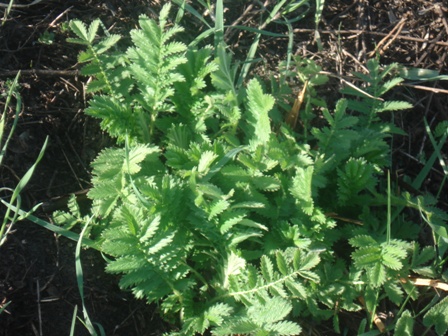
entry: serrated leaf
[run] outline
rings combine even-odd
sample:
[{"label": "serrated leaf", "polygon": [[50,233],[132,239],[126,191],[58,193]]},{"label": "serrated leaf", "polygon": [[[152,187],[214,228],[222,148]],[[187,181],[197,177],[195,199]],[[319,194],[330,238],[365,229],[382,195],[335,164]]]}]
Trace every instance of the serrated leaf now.
[{"label": "serrated leaf", "polygon": [[403,82],[403,78],[397,77],[396,77],[382,84],[379,89],[378,94],[380,96],[384,95],[384,94],[397,85],[402,82]]},{"label": "serrated leaf", "polygon": [[135,218],[136,213],[132,211],[127,207],[124,204],[120,209],[120,213],[121,217],[124,221],[132,235],[136,235],[139,229],[139,222],[136,217]]},{"label": "serrated leaf", "polygon": [[280,181],[277,179],[273,177],[267,176],[260,176],[258,177],[254,177],[252,181],[252,182],[256,188],[265,191],[276,191],[280,189],[281,185]]},{"label": "serrated leaf", "polygon": [[282,321],[274,324],[269,325],[267,328],[269,331],[275,333],[275,335],[298,335],[301,333],[302,329],[298,324],[291,321]]},{"label": "serrated leaf", "polygon": [[229,316],[233,311],[233,308],[227,304],[223,303],[218,303],[207,309],[207,310],[204,314],[205,319],[214,323],[215,325],[220,326],[223,322],[225,317]]},{"label": "serrated leaf", "polygon": [[[81,73],[86,76],[94,76],[98,74],[101,70],[100,66],[96,64],[92,63],[90,63],[86,65],[81,69]],[[86,59],[84,61],[89,61],[88,57],[90,57],[92,56],[88,54],[82,55],[82,53],[81,53],[78,59],[78,62],[82,62],[83,60],[82,59]],[[83,58],[81,59],[81,56],[83,56]]]},{"label": "serrated leaf", "polygon": [[152,246],[147,250],[147,254],[149,255],[153,254],[158,253],[167,246],[169,246],[172,242],[174,238],[175,234],[175,232],[172,232],[164,237],[164,238],[158,241],[157,243]]},{"label": "serrated leaf", "polygon": [[85,24],[79,20],[72,20],[69,22],[69,26],[74,33],[83,41],[87,44],[88,44],[93,41],[89,41],[87,30]]},{"label": "serrated leaf", "polygon": [[282,284],[272,284],[274,285],[269,286],[269,293],[274,297],[279,297],[287,299],[289,298],[289,296],[287,292],[284,288]]},{"label": "serrated leaf", "polygon": [[220,227],[220,232],[223,234],[229,231],[232,227],[240,222],[245,216],[244,214],[237,216],[227,219]]},{"label": "serrated leaf", "polygon": [[70,229],[74,227],[79,221],[79,219],[75,217],[71,214],[66,212],[60,211],[56,211],[52,213],[52,218],[54,222],[54,223],[67,229]]},{"label": "serrated leaf", "polygon": [[123,171],[129,174],[135,174],[139,172],[141,168],[140,163],[149,155],[153,153],[158,153],[159,149],[156,147],[151,147],[148,145],[143,145],[139,144],[129,149],[129,154],[126,161],[123,164]]},{"label": "serrated leaf", "polygon": [[221,189],[215,185],[208,183],[198,183],[197,186],[197,190],[206,195],[216,199],[219,199],[224,195]]},{"label": "serrated leaf", "polygon": [[282,275],[288,275],[289,273],[287,263],[284,257],[281,252],[277,251],[276,256],[277,267]]},{"label": "serrated leaf", "polygon": [[306,289],[301,283],[293,281],[293,280],[288,279],[285,281],[285,285],[293,295],[293,296],[297,296],[299,299],[304,300],[306,299],[308,295]]},{"label": "serrated leaf", "polygon": [[[243,319],[245,320],[238,320],[232,324],[231,329],[231,333],[234,334],[245,334],[249,335],[250,334],[255,330],[257,330],[258,326],[258,325],[248,319]],[[228,335],[228,333],[225,334]]]},{"label": "serrated leaf", "polygon": [[306,270],[301,270],[297,272],[300,276],[304,278],[312,281],[316,283],[318,283],[320,282],[320,278],[319,275],[314,272]]},{"label": "serrated leaf", "polygon": [[402,303],[403,299],[403,292],[401,288],[395,283],[389,282],[385,284],[384,288],[389,300],[396,304],[398,306]]},{"label": "serrated leaf", "polygon": [[268,112],[273,108],[275,101],[273,97],[267,94],[264,94],[260,84],[255,78],[249,82],[247,88],[248,110],[248,115],[247,120],[251,129],[248,135],[248,139],[252,148],[256,148],[259,144],[264,145],[268,143],[271,132],[271,127]]},{"label": "serrated leaf", "polygon": [[352,257],[355,262],[356,266],[362,268],[381,261],[382,259],[381,253],[381,249],[377,246],[365,246],[367,247],[362,247],[352,253]]},{"label": "serrated leaf", "polygon": [[403,265],[401,261],[396,257],[390,254],[384,254],[382,257],[382,263],[387,267],[394,270],[398,270],[402,269]]},{"label": "serrated leaf", "polygon": [[414,335],[414,319],[411,314],[408,310],[405,310],[401,315],[398,320],[395,327],[394,331],[395,335],[412,336]]},{"label": "serrated leaf", "polygon": [[246,260],[238,256],[233,252],[231,252],[227,257],[224,262],[224,265],[221,272],[222,272],[222,286],[224,289],[228,289],[229,285],[229,277],[232,275],[239,275],[242,268],[243,270],[246,265]]},{"label": "serrated leaf", "polygon": [[313,166],[305,168],[296,168],[296,174],[293,178],[292,185],[290,189],[291,193],[298,202],[298,206],[301,208],[304,213],[308,215],[312,215],[314,207],[314,202],[312,196],[312,178],[314,170]]},{"label": "serrated leaf", "polygon": [[81,211],[75,194],[71,194],[67,203],[67,206],[70,212],[73,216],[77,218],[81,218]]},{"label": "serrated leaf", "polygon": [[121,35],[111,34],[103,39],[97,44],[94,47],[94,49],[98,55],[99,55],[110,49],[111,47],[115,46],[117,42],[121,39]]},{"label": "serrated leaf", "polygon": [[88,93],[93,93],[101,91],[107,89],[107,83],[103,80],[92,80],[92,81],[88,83],[86,91]]},{"label": "serrated leaf", "polygon": [[386,280],[386,270],[384,265],[380,263],[377,263],[366,269],[367,275],[371,285],[374,287],[378,287],[384,284]]},{"label": "serrated leaf", "polygon": [[373,237],[366,235],[362,235],[351,238],[349,241],[350,245],[354,247],[365,247],[371,245],[376,245],[377,243],[375,239],[373,239]]},{"label": "serrated leaf", "polygon": [[95,19],[90,25],[88,29],[87,38],[91,44],[93,42],[95,38],[100,24],[100,20],[99,19]]},{"label": "serrated leaf", "polygon": [[116,260],[109,263],[106,268],[106,271],[112,273],[120,273],[129,272],[140,269],[144,266],[144,260],[135,256],[125,256],[127,257],[123,257],[116,259]]},{"label": "serrated leaf", "polygon": [[160,224],[161,216],[158,214],[150,223],[143,233],[139,240],[141,243],[145,243],[146,241],[154,236],[158,229]]},{"label": "serrated leaf", "polygon": [[237,245],[246,240],[250,239],[251,238],[260,237],[263,235],[259,233],[259,231],[256,232],[252,231],[247,231],[245,232],[239,232],[235,234],[234,234],[229,245],[230,246],[232,247]]},{"label": "serrated leaf", "polygon": [[447,296],[434,306],[427,312],[423,318],[423,324],[427,327],[434,326],[436,331],[438,335],[446,335],[448,328],[448,296]]},{"label": "serrated leaf", "polygon": [[244,218],[237,224],[241,225],[254,228],[260,229],[266,231],[268,231],[268,227],[266,227],[266,226],[251,220]]},{"label": "serrated leaf", "polygon": [[207,173],[214,160],[219,156],[217,155],[211,151],[206,151],[201,154],[201,156],[198,166],[198,172],[201,173]]},{"label": "serrated leaf", "polygon": [[247,312],[251,319],[258,324],[262,325],[266,323],[273,323],[281,320],[287,316],[292,309],[292,305],[286,300],[279,297],[274,297],[274,298],[267,300],[265,304],[261,305],[254,305],[248,308]]},{"label": "serrated leaf", "polygon": [[230,207],[230,203],[226,200],[220,199],[222,200],[218,200],[211,205],[209,212],[208,220],[210,220],[212,219],[223,212]]},{"label": "serrated leaf", "polygon": [[401,110],[410,109],[413,107],[410,103],[402,101],[389,101],[382,103],[376,111],[377,112],[394,111]]},{"label": "serrated leaf", "polygon": [[274,276],[273,265],[271,260],[266,256],[262,256],[261,260],[260,269],[261,267],[261,272],[264,278],[267,282],[271,282],[273,280]]},{"label": "serrated leaf", "polygon": [[300,270],[309,270],[313,268],[318,265],[321,259],[320,258],[318,253],[309,253],[305,255],[300,262]]}]

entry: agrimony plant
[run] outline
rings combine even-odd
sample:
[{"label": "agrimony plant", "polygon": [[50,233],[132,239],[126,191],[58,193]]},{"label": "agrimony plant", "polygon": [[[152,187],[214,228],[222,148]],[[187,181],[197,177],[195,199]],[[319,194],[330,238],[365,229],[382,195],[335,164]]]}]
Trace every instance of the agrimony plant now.
[{"label": "agrimony plant", "polygon": [[[313,110],[310,103],[306,123],[307,133],[296,133],[279,119],[276,97],[266,93],[260,80],[252,79],[244,86],[238,86],[237,70],[222,40],[213,47],[195,48],[175,41],[180,26],[167,24],[170,5],[164,5],[158,22],[143,16],[139,17],[140,28],[131,31],[132,47],[120,53],[117,36],[96,40],[99,23],[95,21],[88,28],[76,20],[70,25],[78,38],[70,41],[87,46],[79,60],[86,63],[83,72],[94,77],[90,89],[94,94],[86,113],[102,119],[102,127],[116,138],[120,146],[103,150],[93,163],[92,213],[96,218],[89,235],[110,257],[106,271],[121,274],[120,286],[133,292],[136,297],[158,303],[163,317],[179,325],[178,334],[191,335],[209,330],[215,334],[295,335],[301,331],[300,320],[310,317],[317,321],[333,318],[337,330],[339,310],[356,311],[362,308],[357,299],[362,296],[372,317],[380,300],[388,295],[395,304],[402,304],[406,293],[412,293],[406,275],[433,259],[426,248],[421,249],[407,236],[386,229],[386,210],[377,210],[387,204],[380,178],[391,162],[387,137],[398,130],[380,119],[379,113],[410,107],[406,102],[386,102],[382,96],[401,81],[391,76],[393,67],[380,68],[378,60],[368,61],[369,74],[356,74],[367,84],[361,91],[346,89],[347,99],[341,99],[332,112],[321,103],[325,127],[313,127],[308,116]],[[402,196],[388,195],[394,207],[420,207],[428,217],[439,214],[437,225],[445,227],[446,218],[427,203]],[[72,214],[58,213],[54,220],[70,226],[81,218],[72,204]],[[324,79],[310,61],[309,73],[303,69],[304,79],[317,85]],[[407,325],[408,312],[403,314],[398,326]]]}]

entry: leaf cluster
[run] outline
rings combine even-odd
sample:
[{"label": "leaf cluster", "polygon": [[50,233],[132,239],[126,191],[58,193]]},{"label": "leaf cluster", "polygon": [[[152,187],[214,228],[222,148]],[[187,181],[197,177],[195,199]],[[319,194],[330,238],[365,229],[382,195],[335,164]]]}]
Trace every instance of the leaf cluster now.
[{"label": "leaf cluster", "polygon": [[[112,257],[106,271],[121,274],[120,287],[131,290],[137,298],[159,303],[161,313],[168,320],[179,323],[179,334],[188,335],[210,331],[214,334],[294,335],[300,332],[300,320],[310,316],[317,320],[334,318],[336,330],[339,310],[357,311],[361,309],[357,299],[364,296],[368,312],[373,315],[380,300],[386,297],[399,306],[413,290],[403,280],[412,272],[438,274],[434,250],[423,248],[398,231],[392,240],[388,234],[386,205],[389,198],[398,212],[405,206],[420,210],[436,235],[445,237],[447,216],[425,198],[413,199],[404,195],[388,195],[381,180],[383,172],[390,164],[389,136],[399,130],[378,118],[381,113],[410,107],[408,103],[383,100],[382,96],[402,80],[393,76],[394,65],[381,68],[377,59],[368,62],[368,74],[355,74],[366,83],[362,89],[345,88],[346,98],[338,101],[333,112],[317,101],[315,87],[326,80],[312,61],[296,60],[300,81],[310,81],[312,90],[303,123],[308,129],[302,134],[296,133],[278,118],[271,118],[280,97],[267,93],[262,82],[254,77],[244,86],[237,86],[238,70],[222,41],[214,47],[195,48],[176,41],[181,26],[168,24],[169,5],[165,5],[157,21],[141,16],[138,27],[131,32],[132,45],[125,51],[114,50],[119,37],[112,35],[96,40],[99,21],[94,21],[88,28],[78,21],[71,22],[71,27],[77,38],[70,41],[87,46],[78,59],[86,64],[82,72],[93,77],[89,89],[94,95],[86,112],[101,119],[103,129],[116,138],[120,146],[103,150],[93,163],[92,214],[98,218],[94,227],[102,251]],[[55,217],[70,228],[83,219],[72,202],[71,213],[57,213]],[[309,117],[316,106],[322,108],[323,127],[312,127]],[[444,325],[436,319],[441,306],[426,318],[442,331]],[[404,313],[396,328],[408,328],[408,313]],[[413,225],[403,216],[396,225]]]}]

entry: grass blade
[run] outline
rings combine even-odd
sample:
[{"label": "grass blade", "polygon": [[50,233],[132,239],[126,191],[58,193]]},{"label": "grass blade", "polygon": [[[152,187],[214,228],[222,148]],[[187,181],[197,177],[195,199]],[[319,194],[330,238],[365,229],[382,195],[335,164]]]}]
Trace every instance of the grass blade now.
[{"label": "grass blade", "polygon": [[215,36],[214,40],[215,46],[215,51],[220,44],[221,46],[221,42],[224,42],[224,15],[223,2],[222,0],[218,0],[216,4],[215,20]]},{"label": "grass blade", "polygon": [[82,306],[85,325],[88,330],[90,334],[96,336],[97,334],[88,314],[85,304],[84,296],[83,275],[81,260],[81,250],[83,237],[93,217],[90,217],[84,226],[80,234],[79,239],[76,246],[75,255],[75,265],[77,281],[78,289],[80,294]]},{"label": "grass blade", "polygon": [[[15,206],[5,201],[0,199],[0,202],[4,204],[8,208],[12,211],[16,212],[21,216],[44,228],[71,240],[78,242],[80,238],[80,235],[76,233],[50,223],[43,220],[22,210]],[[96,249],[96,250],[100,250],[100,249],[97,243],[87,238],[83,238],[82,243],[85,246]]]},{"label": "grass blade", "polygon": [[[17,204],[17,209],[20,209],[21,201],[20,197],[20,193],[27,184],[31,178],[37,165],[43,157],[46,147],[48,143],[48,137],[47,137],[35,162],[29,169],[21,179],[18,184],[13,191],[10,201],[10,204]],[[5,234],[6,227],[9,221],[10,223],[8,230],[8,233],[17,220],[19,214],[16,210],[11,218],[10,216],[11,208],[7,207],[5,215],[0,230],[0,247],[6,241],[7,231]],[[7,203],[2,200],[2,203]]]},{"label": "grass blade", "polygon": [[9,301],[4,304],[3,305],[0,309],[0,314],[4,311],[11,302],[12,301]]},{"label": "grass blade", "polygon": [[182,7],[187,11],[198,19],[209,28],[212,28],[209,24],[198,11],[188,4],[186,4],[184,0],[173,0],[173,2],[177,5],[182,8]]},{"label": "grass blade", "polygon": [[75,326],[77,315],[78,306],[76,304],[75,306],[72,319],[70,331],[70,336],[74,336],[75,335],[74,331],[75,333]]},{"label": "grass blade", "polygon": [[319,52],[320,51],[322,51],[323,47],[322,48],[322,43],[320,37],[319,31],[318,30],[318,26],[320,22],[324,6],[325,2],[325,0],[316,0],[316,4],[315,21],[315,40],[317,44]]},{"label": "grass blade", "polygon": [[[19,71],[11,85],[9,89],[8,96],[7,94],[4,110],[2,116],[0,120],[0,145],[3,138],[3,134],[6,126],[6,122],[7,110],[11,100],[12,96],[13,96],[18,85],[18,80],[20,75],[20,71]],[[9,142],[16,127],[18,120],[18,116],[20,112],[22,104],[21,103],[21,98],[19,94],[16,94],[16,107],[15,114],[12,126],[7,138],[0,152],[0,165],[6,152]]]}]

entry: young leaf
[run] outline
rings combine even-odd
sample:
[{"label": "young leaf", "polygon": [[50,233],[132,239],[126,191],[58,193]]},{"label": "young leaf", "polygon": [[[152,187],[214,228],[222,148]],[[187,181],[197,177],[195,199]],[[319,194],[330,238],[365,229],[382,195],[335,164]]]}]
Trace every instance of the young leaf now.
[{"label": "young leaf", "polygon": [[264,94],[261,86],[258,80],[254,79],[249,82],[247,89],[247,104],[248,108],[247,115],[247,119],[249,126],[249,130],[246,135],[251,148],[254,149],[259,145],[266,145],[269,140],[271,132],[271,127],[268,113],[272,108],[275,101],[273,97],[267,94]]}]

